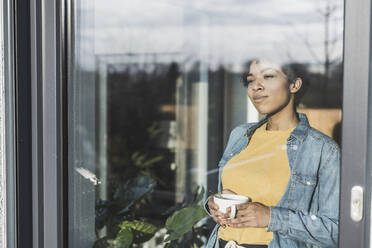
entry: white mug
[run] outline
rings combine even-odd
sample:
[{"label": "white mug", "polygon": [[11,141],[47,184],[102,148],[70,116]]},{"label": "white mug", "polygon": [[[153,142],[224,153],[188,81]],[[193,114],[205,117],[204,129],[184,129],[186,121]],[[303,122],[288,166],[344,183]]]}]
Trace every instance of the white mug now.
[{"label": "white mug", "polygon": [[227,213],[227,208],[230,207],[231,209],[230,215],[230,219],[231,219],[235,218],[236,212],[236,205],[248,202],[250,201],[250,198],[242,195],[230,194],[216,194],[214,197],[214,203],[219,206],[219,211],[224,214]]}]

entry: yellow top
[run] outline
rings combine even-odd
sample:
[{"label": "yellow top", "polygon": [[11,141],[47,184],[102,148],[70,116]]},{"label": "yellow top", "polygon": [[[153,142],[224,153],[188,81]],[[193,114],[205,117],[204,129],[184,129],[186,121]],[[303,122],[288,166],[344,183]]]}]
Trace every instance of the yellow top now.
[{"label": "yellow top", "polygon": [[[266,123],[255,131],[247,147],[228,161],[222,172],[222,185],[223,189],[230,189],[238,194],[247,196],[251,198],[253,202],[259,202],[267,206],[276,206],[284,193],[290,176],[290,170],[286,150],[287,139],[294,128],[289,130],[271,131],[266,130]],[[234,228],[226,227],[225,229],[220,228],[218,232],[218,237],[227,241],[233,240],[239,244],[248,244],[267,245],[273,238],[272,232],[266,232],[266,228]]]}]

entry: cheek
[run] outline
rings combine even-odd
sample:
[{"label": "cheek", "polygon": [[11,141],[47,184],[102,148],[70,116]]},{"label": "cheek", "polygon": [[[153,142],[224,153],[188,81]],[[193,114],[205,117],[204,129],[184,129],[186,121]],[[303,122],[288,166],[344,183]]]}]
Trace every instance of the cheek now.
[{"label": "cheek", "polygon": [[266,89],[272,97],[272,100],[276,102],[280,105],[280,103],[284,101],[288,101],[290,94],[286,84],[274,84],[272,85],[267,87]]},{"label": "cheek", "polygon": [[266,88],[267,92],[269,93],[270,97],[266,103],[261,105],[256,106],[257,110],[262,114],[268,114],[276,111],[280,108],[288,104],[290,97],[288,89],[282,86],[283,87],[278,87]]},{"label": "cheek", "polygon": [[277,92],[273,95],[272,102],[273,104],[277,105],[281,105],[287,102],[288,102],[289,98],[289,96],[288,92],[284,91],[279,91],[281,92]]}]

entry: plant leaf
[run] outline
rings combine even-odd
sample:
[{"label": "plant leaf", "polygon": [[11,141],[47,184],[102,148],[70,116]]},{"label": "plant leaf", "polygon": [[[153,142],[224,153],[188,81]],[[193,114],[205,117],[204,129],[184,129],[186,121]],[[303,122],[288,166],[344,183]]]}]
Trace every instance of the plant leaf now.
[{"label": "plant leaf", "polygon": [[151,234],[155,234],[155,233],[157,230],[157,228],[153,225],[150,223],[142,221],[135,220],[133,221],[123,221],[120,225],[121,228],[123,229],[128,228],[145,233]]},{"label": "plant leaf", "polygon": [[196,206],[192,205],[192,206],[184,208],[180,210],[176,211],[167,219],[166,224],[166,228],[168,231],[169,235],[166,239],[165,242],[178,239],[182,237],[185,234],[192,230],[192,227],[203,218],[207,215],[204,210],[201,206]]},{"label": "plant leaf", "polygon": [[150,223],[142,221],[135,220],[133,221],[124,221],[120,224],[120,228],[123,229],[131,229],[134,236],[134,239],[135,243],[141,243],[146,241],[150,239],[156,233],[157,229],[158,228]]},{"label": "plant leaf", "polygon": [[113,248],[130,248],[131,245],[133,241],[133,234],[130,228],[122,228],[118,233],[113,243]]},{"label": "plant leaf", "polygon": [[92,248],[106,248],[110,246],[109,241],[108,243],[108,238],[106,237],[99,239],[95,241]]},{"label": "plant leaf", "polygon": [[147,130],[151,138],[155,138],[160,132],[160,128],[159,130],[158,125],[156,122],[154,122],[151,127],[150,126]]},{"label": "plant leaf", "polygon": [[142,154],[144,155],[139,155],[141,156],[137,157],[135,162],[136,166],[140,167],[144,162],[145,158],[146,160],[146,155]]},{"label": "plant leaf", "polygon": [[191,203],[194,205],[196,205],[203,200],[204,196],[204,193],[205,191],[203,186],[198,186],[198,187],[195,193],[195,197],[193,202]]},{"label": "plant leaf", "polygon": [[138,157],[139,153],[138,151],[136,152],[135,152],[131,155],[131,159],[134,160]]},{"label": "plant leaf", "polygon": [[151,159],[147,160],[147,161],[140,165],[137,166],[143,167],[147,167],[153,164],[162,160],[163,160],[163,156],[159,156],[155,157]]}]

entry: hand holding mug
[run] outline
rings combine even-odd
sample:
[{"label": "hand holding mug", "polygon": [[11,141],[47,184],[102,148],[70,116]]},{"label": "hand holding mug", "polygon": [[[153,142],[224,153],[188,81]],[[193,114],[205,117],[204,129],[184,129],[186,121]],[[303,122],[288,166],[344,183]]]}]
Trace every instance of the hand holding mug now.
[{"label": "hand holding mug", "polygon": [[229,219],[231,219],[235,218],[236,213],[236,209],[239,204],[243,204],[244,203],[249,202],[250,199],[247,197],[242,195],[221,193],[223,194],[218,194],[214,196],[214,203],[219,206],[219,211],[224,214],[228,214],[229,211]]},{"label": "hand holding mug", "polygon": [[214,201],[214,196],[220,194],[236,194],[236,193],[230,190],[226,189],[216,194],[211,196],[208,201],[208,205],[209,211],[212,216],[213,220],[220,225],[224,227],[227,225],[225,225],[225,221],[230,215],[230,209],[228,209],[227,213],[223,213],[219,211],[219,207]]},{"label": "hand holding mug", "polygon": [[259,227],[267,227],[270,222],[270,209],[269,207],[257,202],[250,202],[242,204],[237,206],[237,213],[236,218],[225,220],[225,224],[233,228]]},{"label": "hand holding mug", "polygon": [[208,203],[209,208],[213,218],[217,223],[224,227],[226,226],[226,220],[235,218],[237,206],[240,204],[245,203],[250,201],[249,197],[238,195],[234,192],[230,190],[224,190],[220,193],[216,194],[212,197],[210,199]]}]

